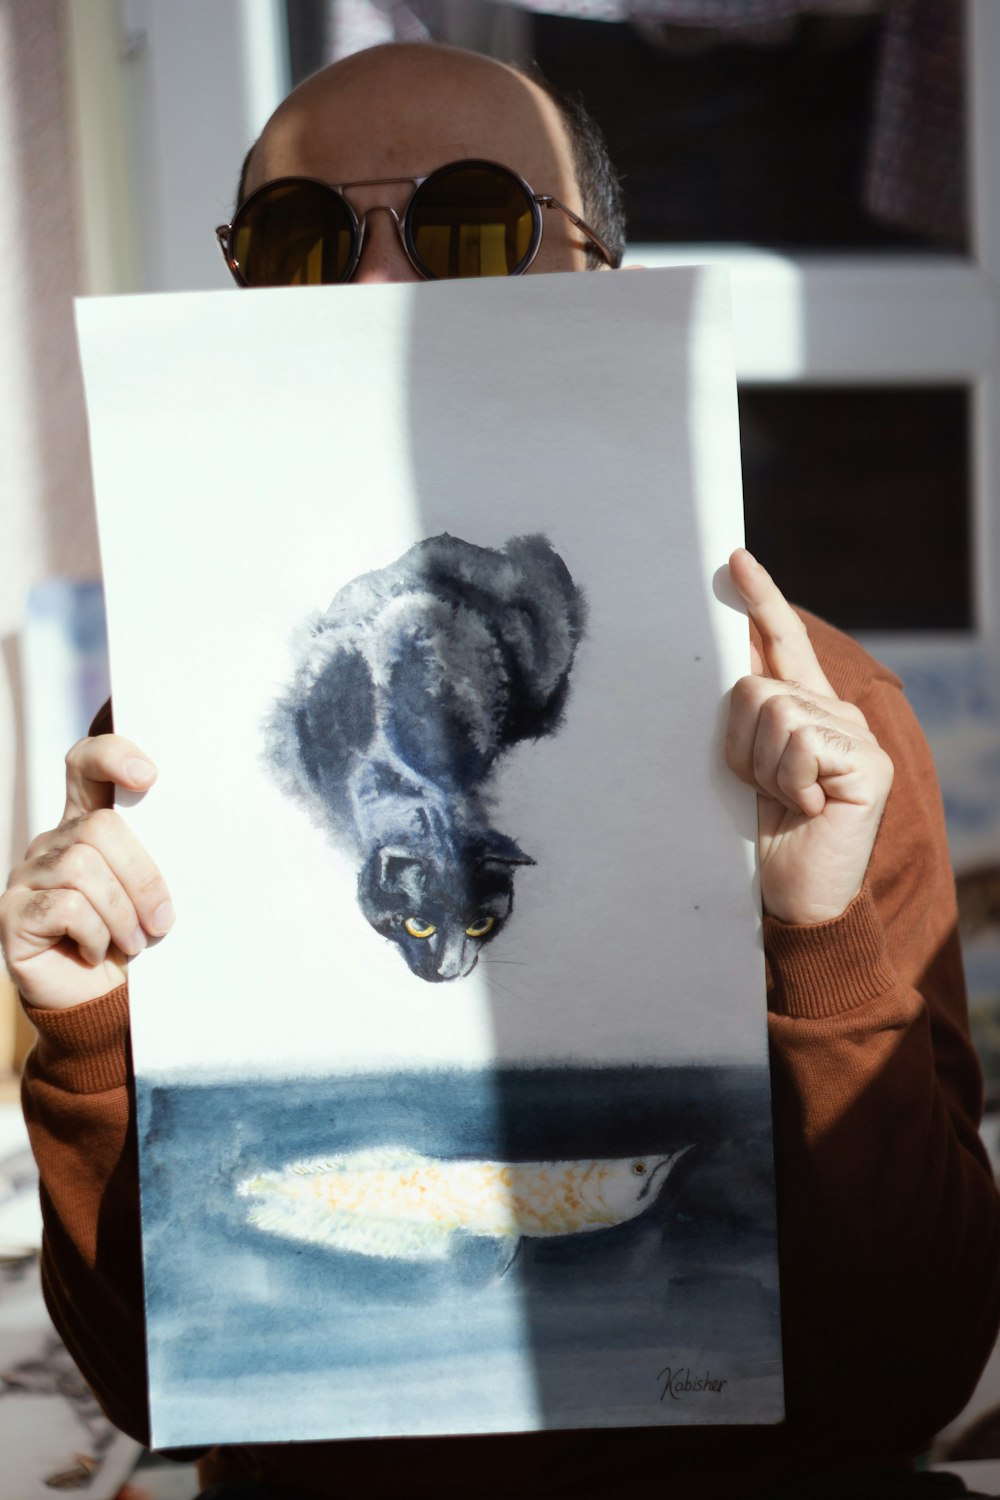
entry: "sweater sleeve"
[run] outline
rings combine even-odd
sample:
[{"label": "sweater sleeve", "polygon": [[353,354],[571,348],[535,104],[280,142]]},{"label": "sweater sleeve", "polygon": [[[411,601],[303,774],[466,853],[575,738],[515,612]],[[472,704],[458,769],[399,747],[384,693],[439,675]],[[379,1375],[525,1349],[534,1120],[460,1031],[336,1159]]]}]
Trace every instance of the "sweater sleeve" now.
[{"label": "sweater sleeve", "polygon": [[50,1314],[66,1345],[112,1422],[139,1441],[148,1442],[144,1316],[137,1185],[137,1150],[131,1101],[127,986],[123,986],[98,999],[59,1012],[24,1006],[38,1036],[26,1063],[22,1091],[24,1111],[41,1178],[41,1199],[45,1233],[42,1256],[42,1284]]},{"label": "sweater sleeve", "polygon": [[925,741],[895,678],[876,669],[862,692],[837,689],[858,703],[895,766],[895,779],[863,890],[842,918],[807,928],[766,921],[783,1321],[789,1418],[800,1427],[841,1425],[844,1448],[878,1434],[886,1451],[917,1450],[965,1404],[991,1349],[1000,1315],[1000,1209],[992,1172],[978,1135],[982,1081],[969,1037],[954,890],[936,776]]}]

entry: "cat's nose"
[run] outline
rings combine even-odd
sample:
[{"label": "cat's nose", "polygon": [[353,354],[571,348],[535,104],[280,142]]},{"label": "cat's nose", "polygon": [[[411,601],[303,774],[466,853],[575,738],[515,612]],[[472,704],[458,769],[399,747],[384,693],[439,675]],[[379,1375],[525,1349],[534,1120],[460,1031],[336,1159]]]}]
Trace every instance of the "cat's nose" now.
[{"label": "cat's nose", "polygon": [[442,980],[449,980],[465,976],[473,969],[478,957],[478,949],[463,936],[449,939],[446,943],[437,967],[437,972]]}]

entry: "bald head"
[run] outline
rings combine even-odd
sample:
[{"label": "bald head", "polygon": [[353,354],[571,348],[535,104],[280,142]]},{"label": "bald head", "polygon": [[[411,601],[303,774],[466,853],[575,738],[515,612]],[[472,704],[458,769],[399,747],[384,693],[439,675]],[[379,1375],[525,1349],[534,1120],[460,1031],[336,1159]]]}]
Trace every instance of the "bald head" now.
[{"label": "bald head", "polygon": [[[475,53],[429,44],[391,44],[362,51],[319,71],[295,89],[273,114],[246,162],[241,198],[277,177],[302,176],[333,183],[366,183],[390,177],[423,177],[441,165],[471,157],[499,161],[521,175],[537,193],[550,193],[586,218],[588,208],[579,182],[580,148],[559,105],[544,88],[515,69]],[[373,214],[357,279],[408,280],[414,276],[387,214]],[[574,270],[587,266],[586,241],[562,215],[548,214],[533,271]],[[381,204],[400,212],[409,191],[404,185],[393,189],[364,187],[349,194],[359,214]]]}]

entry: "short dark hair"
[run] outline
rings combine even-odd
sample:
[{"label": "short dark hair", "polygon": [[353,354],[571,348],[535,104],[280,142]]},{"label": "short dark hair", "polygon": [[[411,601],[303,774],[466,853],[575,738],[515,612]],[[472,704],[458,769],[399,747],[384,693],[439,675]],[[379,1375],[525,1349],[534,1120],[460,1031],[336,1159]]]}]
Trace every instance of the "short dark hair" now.
[{"label": "short dark hair", "polygon": [[[586,109],[579,95],[563,93],[552,86],[535,63],[516,69],[542,89],[558,108],[570,141],[574,172],[581,195],[584,220],[601,236],[611,253],[613,266],[620,266],[625,249],[626,231],[623,194],[620,181],[611,161],[604,136],[596,122]],[[257,143],[253,143],[243,161],[237,188],[236,205],[237,210],[246,196],[246,183],[251,159]],[[588,241],[586,252],[588,269],[598,269],[606,262],[595,246]]]},{"label": "short dark hair", "polygon": [[[580,95],[562,92],[554,87],[534,63],[516,69],[541,88],[558,108],[570,140],[574,172],[582,201],[582,217],[601,236],[612,255],[612,264],[617,267],[621,265],[626,243],[626,225],[623,193],[619,177],[611,161],[606,141],[600,127],[586,108]],[[597,248],[588,242],[587,251],[588,269],[598,269],[606,263]]]},{"label": "short dark hair", "polygon": [[252,157],[258,143],[256,139],[245,155],[241,168],[237,188],[234,215],[246,197],[246,182]]}]

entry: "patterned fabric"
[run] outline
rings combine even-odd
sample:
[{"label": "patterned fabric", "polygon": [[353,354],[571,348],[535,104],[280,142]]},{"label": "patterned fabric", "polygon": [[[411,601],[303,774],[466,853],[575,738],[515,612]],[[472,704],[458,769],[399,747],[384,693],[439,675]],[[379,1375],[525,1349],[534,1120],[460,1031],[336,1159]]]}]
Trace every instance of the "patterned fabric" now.
[{"label": "patterned fabric", "polygon": [[763,23],[797,19],[802,13],[848,15],[868,13],[882,9],[882,0],[509,0],[513,4],[530,11],[591,21],[660,21],[678,25],[745,28]]},{"label": "patterned fabric", "polygon": [[201,1492],[195,1500],[310,1500],[301,1492],[255,1483],[235,1482],[223,1482]]},{"label": "patterned fabric", "polygon": [[962,8],[958,0],[887,0],[882,52],[865,195],[868,208],[879,219],[948,243],[962,243],[966,228],[966,207]]}]

